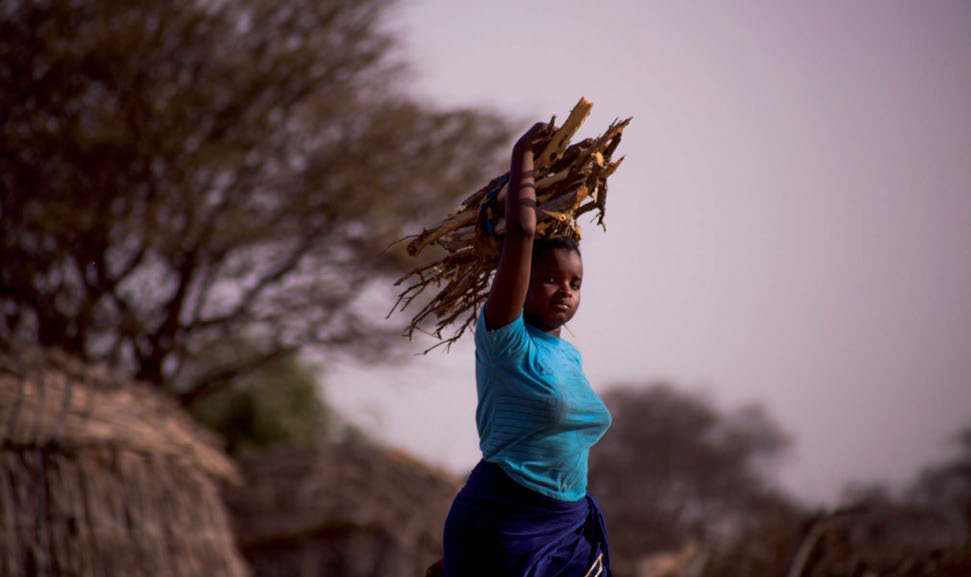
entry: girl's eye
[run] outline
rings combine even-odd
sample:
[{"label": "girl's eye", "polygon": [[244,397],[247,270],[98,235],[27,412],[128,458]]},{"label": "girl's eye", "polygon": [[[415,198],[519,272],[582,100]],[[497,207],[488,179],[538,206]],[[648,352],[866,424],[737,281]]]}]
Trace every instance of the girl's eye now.
[{"label": "girl's eye", "polygon": [[553,277],[551,276],[547,276],[542,280],[547,283],[555,283],[556,281],[557,280]]},{"label": "girl's eye", "polygon": [[571,284],[572,289],[575,290],[579,290],[581,286],[582,285],[578,282],[575,282]]}]

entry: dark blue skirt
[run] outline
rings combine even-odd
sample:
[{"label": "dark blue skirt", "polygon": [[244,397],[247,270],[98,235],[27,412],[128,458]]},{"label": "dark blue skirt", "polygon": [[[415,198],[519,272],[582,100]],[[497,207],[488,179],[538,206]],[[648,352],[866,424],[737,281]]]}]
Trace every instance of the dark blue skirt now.
[{"label": "dark blue skirt", "polygon": [[607,541],[603,516],[595,500],[590,496],[575,502],[561,501],[547,497],[520,485],[508,477],[498,465],[482,461],[476,466],[464,487],[454,500],[445,524],[444,547],[444,577],[610,577]]}]

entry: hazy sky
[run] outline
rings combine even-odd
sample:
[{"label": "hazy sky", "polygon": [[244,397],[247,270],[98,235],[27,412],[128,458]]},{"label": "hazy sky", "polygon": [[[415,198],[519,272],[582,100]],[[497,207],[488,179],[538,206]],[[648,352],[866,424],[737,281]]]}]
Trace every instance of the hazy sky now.
[{"label": "hazy sky", "polygon": [[[945,456],[947,436],[971,421],[971,5],[967,2],[616,2],[411,0],[392,19],[414,68],[414,91],[441,105],[488,107],[528,122],[565,116],[582,95],[596,104],[579,137],[597,135],[616,117],[634,116],[618,152],[628,158],[611,180],[605,233],[583,220],[585,279],[581,309],[565,334],[583,353],[587,375],[597,390],[664,379],[691,391],[702,391],[724,409],[759,401],[793,435],[796,448],[780,468],[782,482],[803,498],[831,500],[848,480],[908,481],[919,466]],[[436,353],[396,369],[340,368],[327,376],[328,396],[357,422],[430,461],[459,473],[479,459],[474,423],[474,363],[471,343],[465,341],[448,355]]]}]

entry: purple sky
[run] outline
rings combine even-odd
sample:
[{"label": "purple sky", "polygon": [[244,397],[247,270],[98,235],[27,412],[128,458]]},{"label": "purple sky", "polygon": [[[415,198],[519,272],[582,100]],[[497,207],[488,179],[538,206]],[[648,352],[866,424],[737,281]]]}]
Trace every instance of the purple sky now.
[{"label": "purple sky", "polygon": [[[414,92],[444,106],[486,106],[529,122],[565,116],[581,95],[596,103],[580,137],[600,133],[614,117],[634,116],[618,153],[629,157],[611,181],[606,234],[584,221],[584,304],[570,327],[596,390],[663,379],[708,396],[725,409],[750,401],[761,402],[795,439],[795,450],[778,470],[785,485],[807,500],[832,500],[848,481],[907,482],[919,467],[946,455],[948,436],[971,419],[971,7],[967,2],[770,2],[690,3],[412,0],[392,18],[414,67]],[[427,459],[457,472],[472,466],[479,457],[473,420],[475,401],[472,350],[467,341],[447,355],[435,354],[395,369],[337,368],[326,378],[329,397],[358,423]]]}]

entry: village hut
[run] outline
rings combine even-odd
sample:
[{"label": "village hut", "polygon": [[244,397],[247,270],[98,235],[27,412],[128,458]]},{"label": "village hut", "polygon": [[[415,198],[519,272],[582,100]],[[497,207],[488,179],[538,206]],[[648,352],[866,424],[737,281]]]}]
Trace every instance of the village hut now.
[{"label": "village hut", "polygon": [[883,506],[850,508],[820,515],[807,522],[787,572],[786,577],[966,577],[971,575],[971,544],[966,527],[954,511],[941,511],[913,506],[888,504]]},{"label": "village hut", "polygon": [[250,574],[235,545],[220,495],[219,482],[231,482],[239,476],[231,462],[219,450],[216,443],[191,422],[174,401],[154,390],[48,350],[0,348],[0,574],[5,576],[148,577],[243,577]]},{"label": "village hut", "polygon": [[227,502],[234,519],[239,545],[257,577],[307,577],[330,576],[355,577],[421,577],[429,565],[441,558],[443,527],[451,502],[460,487],[459,481],[399,451],[359,442],[308,447],[288,447],[239,458],[239,463],[246,482],[227,491]]}]

